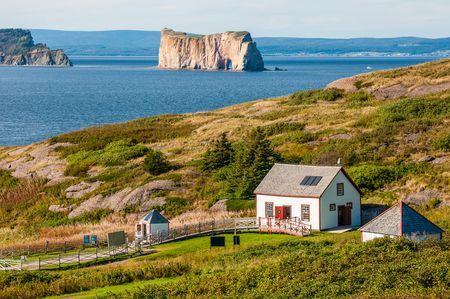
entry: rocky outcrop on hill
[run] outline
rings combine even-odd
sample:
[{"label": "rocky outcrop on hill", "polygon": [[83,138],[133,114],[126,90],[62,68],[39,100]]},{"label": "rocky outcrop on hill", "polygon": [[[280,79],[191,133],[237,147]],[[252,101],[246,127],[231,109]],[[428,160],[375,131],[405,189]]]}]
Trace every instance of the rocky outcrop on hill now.
[{"label": "rocky outcrop on hill", "polygon": [[19,29],[0,29],[0,65],[21,66],[73,66],[69,59],[62,50],[50,50],[45,44],[34,44],[34,42],[30,31]]},{"label": "rocky outcrop on hill", "polygon": [[67,165],[67,161],[59,157],[55,151],[56,148],[69,146],[71,144],[65,143],[59,143],[53,144],[42,143],[12,149],[4,152],[4,157],[0,158],[0,169],[11,171],[11,173],[14,177],[28,179],[42,178],[48,180],[47,184],[51,186],[70,179],[72,178],[64,175],[64,171]]},{"label": "rocky outcrop on hill", "polygon": [[130,206],[137,207],[143,210],[147,210],[152,207],[164,205],[166,198],[160,197],[151,198],[151,195],[158,191],[173,191],[180,190],[176,183],[170,180],[155,180],[135,189],[129,187],[122,190],[109,196],[97,195],[83,202],[69,214],[69,218],[74,218],[84,213],[99,209],[107,209],[115,211],[121,211]]},{"label": "rocky outcrop on hill", "polygon": [[264,71],[264,63],[261,55],[249,32],[244,31],[242,32],[228,32],[209,35],[193,35],[180,32],[176,32],[170,29],[163,29],[161,32],[161,37],[159,53],[159,68],[172,69],[191,69],[214,70],[251,71]]},{"label": "rocky outcrop on hill", "polygon": [[408,67],[389,70],[371,72],[337,80],[327,85],[327,88],[336,88],[344,90],[348,92],[365,92],[369,93],[378,99],[393,99],[405,96],[408,97],[417,97],[436,93],[450,89],[450,59],[444,59]]}]

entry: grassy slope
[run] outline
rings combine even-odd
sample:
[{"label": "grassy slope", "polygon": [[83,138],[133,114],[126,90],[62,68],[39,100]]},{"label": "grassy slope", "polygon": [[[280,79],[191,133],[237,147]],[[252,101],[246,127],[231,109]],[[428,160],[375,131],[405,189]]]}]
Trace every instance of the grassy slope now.
[{"label": "grassy slope", "polygon": [[309,237],[301,238],[289,236],[248,233],[241,235],[242,248],[235,251],[231,245],[231,235],[226,235],[228,250],[209,249],[209,239],[206,237],[157,246],[157,253],[116,264],[76,270],[11,273],[0,273],[0,298],[16,298],[19,293],[24,298],[51,295],[60,295],[55,298],[94,298],[117,295],[138,298],[166,298],[181,297],[196,298],[241,297],[245,298],[280,297],[361,297],[448,296],[450,250],[448,241],[438,243],[426,243],[418,245],[400,240],[381,240],[364,244],[360,242],[358,231],[341,234],[319,233]]},{"label": "grassy slope", "polygon": [[[285,97],[251,102],[203,113],[151,117],[120,124],[107,125],[64,134],[53,138],[50,142],[71,142],[72,146],[58,149],[58,154],[70,161],[66,172],[77,177],[71,181],[50,187],[41,184],[33,187],[31,191],[16,182],[11,183],[7,173],[3,175],[8,185],[0,185],[1,193],[17,195],[13,204],[0,200],[0,226],[4,228],[0,238],[6,243],[10,237],[9,227],[18,228],[25,236],[34,234],[42,228],[74,223],[62,213],[54,213],[47,211],[50,204],[77,204],[96,194],[110,194],[126,187],[136,187],[154,179],[174,179],[184,187],[183,191],[164,193],[157,196],[178,196],[186,199],[188,204],[179,209],[175,209],[176,213],[195,208],[206,208],[218,199],[223,184],[208,173],[201,172],[196,165],[209,143],[223,132],[227,132],[232,141],[241,141],[252,128],[260,126],[266,130],[273,145],[286,162],[299,163],[334,164],[339,157],[351,174],[362,183],[373,181],[366,191],[363,199],[363,203],[379,203],[390,204],[407,195],[425,189],[439,190],[439,200],[448,202],[450,194],[449,162],[434,164],[417,162],[422,158],[429,155],[435,157],[448,156],[450,101],[450,90],[428,96],[382,101],[362,93],[342,93],[333,90],[301,92]],[[440,78],[448,79],[448,68],[438,61],[413,68],[406,68],[399,77],[398,70],[379,72],[366,76],[372,78],[382,77],[408,80],[409,74],[426,79],[435,73]],[[158,176],[150,175],[143,170],[142,145],[163,151],[178,169]],[[94,181],[101,180],[105,182],[99,189],[81,199],[65,199],[63,189],[82,180]],[[450,229],[450,223],[447,216],[450,211],[448,206],[437,208],[426,204],[417,208],[445,229]],[[88,222],[99,217],[96,213],[77,220],[81,222]],[[95,169],[100,173],[93,177],[85,177],[87,169]],[[40,224],[32,227],[23,225],[30,221]],[[6,149],[0,149],[1,158]]]}]

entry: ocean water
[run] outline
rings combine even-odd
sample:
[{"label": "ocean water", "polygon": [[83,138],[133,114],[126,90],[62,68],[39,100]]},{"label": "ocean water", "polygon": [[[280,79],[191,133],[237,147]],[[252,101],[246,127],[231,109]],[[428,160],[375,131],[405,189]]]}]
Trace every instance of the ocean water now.
[{"label": "ocean water", "polygon": [[433,58],[409,58],[375,57],[371,58],[327,57],[308,58],[292,57],[265,57],[266,67],[270,69],[277,67],[288,70],[279,72],[233,72],[181,71],[157,70],[157,57],[113,57],[71,57],[75,66],[71,68],[0,67],[0,146],[26,144],[49,138],[58,134],[95,125],[125,121],[141,117],[167,113],[177,113],[205,111],[252,100],[284,95],[300,90],[321,88],[333,80],[371,70],[386,69],[415,64],[431,60]]}]

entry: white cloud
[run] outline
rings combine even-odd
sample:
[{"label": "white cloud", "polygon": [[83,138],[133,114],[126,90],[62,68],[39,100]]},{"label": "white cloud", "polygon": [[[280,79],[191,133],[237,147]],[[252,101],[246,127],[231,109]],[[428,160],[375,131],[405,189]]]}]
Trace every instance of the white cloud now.
[{"label": "white cloud", "polygon": [[450,21],[448,14],[450,10],[450,1],[444,0],[274,0],[217,0],[213,1],[201,0],[80,0],[76,1],[66,0],[17,0],[0,0],[1,5],[0,16],[0,28],[18,27],[27,28],[40,28],[82,30],[132,29],[155,30],[167,27],[190,32],[209,33],[227,30],[249,30],[256,36],[344,37],[367,36],[403,36],[408,35],[436,37],[449,35]]}]

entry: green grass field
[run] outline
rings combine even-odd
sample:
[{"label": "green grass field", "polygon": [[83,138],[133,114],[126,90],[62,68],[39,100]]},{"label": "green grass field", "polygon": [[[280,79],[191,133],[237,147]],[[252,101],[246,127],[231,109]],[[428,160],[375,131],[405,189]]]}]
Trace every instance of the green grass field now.
[{"label": "green grass field", "polygon": [[432,297],[441,298],[449,296],[450,274],[450,244],[448,240],[417,244],[404,240],[382,239],[362,244],[358,230],[340,234],[318,233],[305,237],[298,237],[275,234],[241,233],[241,248],[232,248],[232,234],[226,234],[226,248],[209,248],[209,236],[155,246],[156,253],[106,265],[60,271],[40,271],[0,274],[0,298],[31,298],[53,296],[49,298],[234,298],[263,298],[297,297],[301,298],[396,297]]}]

